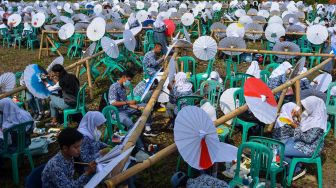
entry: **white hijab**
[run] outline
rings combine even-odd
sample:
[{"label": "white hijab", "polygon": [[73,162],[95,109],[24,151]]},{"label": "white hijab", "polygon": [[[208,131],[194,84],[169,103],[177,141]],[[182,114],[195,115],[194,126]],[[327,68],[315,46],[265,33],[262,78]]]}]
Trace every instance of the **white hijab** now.
[{"label": "white hijab", "polygon": [[163,18],[160,16],[158,16],[153,24],[153,25],[155,28],[159,28],[163,26],[164,25]]},{"label": "white hijab", "polygon": [[277,68],[273,70],[270,76],[270,78],[274,78],[279,76],[285,74],[288,69],[292,68],[292,65],[288,62],[286,61],[284,62],[277,67]]},{"label": "white hijab", "polygon": [[30,114],[26,111],[22,109],[9,98],[5,98],[0,100],[0,110],[3,114],[2,115],[2,122],[0,122],[0,126],[4,129],[6,129],[10,128],[14,125],[15,125],[29,121],[33,121],[33,119]]},{"label": "white hijab", "polygon": [[209,80],[214,80],[222,84],[223,82],[223,81],[220,77],[219,73],[216,71],[212,71],[210,74],[210,75],[208,79]]},{"label": "white hijab", "polygon": [[257,78],[260,78],[260,69],[257,61],[252,61],[251,64],[247,70],[246,73],[247,74],[251,75]]},{"label": "white hijab", "polygon": [[90,111],[88,112],[87,112],[81,121],[79,127],[78,126],[78,131],[82,133],[84,136],[88,136],[91,139],[97,141],[99,140],[101,135],[100,131],[98,131],[97,127],[101,126],[102,124],[106,122],[106,120],[104,116],[101,112],[95,111]]},{"label": "white hijab", "polygon": [[191,91],[192,89],[192,85],[188,80],[186,73],[182,72],[178,72],[175,76],[175,82],[174,87],[176,87],[178,92],[182,92],[180,93]]},{"label": "white hijab", "polygon": [[279,128],[284,126],[286,124],[282,122],[278,119],[282,117],[283,117],[288,119],[292,121],[293,121],[293,119],[291,113],[293,109],[297,106],[295,103],[291,102],[287,103],[286,103],[282,106],[279,117],[277,118],[275,128]]},{"label": "white hijab", "polygon": [[131,27],[137,20],[136,15],[133,13],[131,13],[128,19],[126,24],[125,25],[125,29],[132,29],[132,27]]},{"label": "white hijab", "polygon": [[306,115],[305,112],[301,115],[301,119],[300,126],[302,131],[305,132],[310,129],[313,128],[320,128],[326,131],[327,127],[327,122],[328,114],[327,116],[326,106],[323,100],[317,97],[313,96],[310,96],[301,101],[302,105],[307,113]]}]

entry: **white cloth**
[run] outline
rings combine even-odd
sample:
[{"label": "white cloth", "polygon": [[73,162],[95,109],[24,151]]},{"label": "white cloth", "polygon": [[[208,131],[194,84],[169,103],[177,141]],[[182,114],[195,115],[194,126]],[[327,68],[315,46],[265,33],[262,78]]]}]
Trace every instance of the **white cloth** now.
[{"label": "white cloth", "polygon": [[215,121],[217,118],[216,113],[216,109],[208,102],[204,103],[201,107],[201,109],[203,109],[209,116],[212,121]]},{"label": "white cloth", "polygon": [[29,121],[33,121],[33,119],[30,114],[26,111],[22,109],[15,103],[9,98],[5,98],[0,100],[0,112],[2,112],[2,122],[0,122],[0,124],[3,130],[4,129],[10,128],[14,125],[15,125]]},{"label": "white cloth", "polygon": [[191,90],[192,89],[192,85],[188,80],[186,73],[182,72],[178,72],[175,76],[175,82],[174,86],[176,86],[178,92],[187,92]]},{"label": "white cloth", "polygon": [[251,64],[247,70],[246,73],[247,74],[251,75],[257,78],[260,78],[260,68],[257,61],[252,61]]},{"label": "white cloth", "polygon": [[90,139],[98,141],[101,135],[100,131],[98,131],[97,127],[101,126],[102,124],[106,122],[106,120],[104,116],[101,112],[95,111],[88,111],[82,119],[78,128],[78,131],[82,133],[84,136],[88,136]]},{"label": "white cloth", "polygon": [[307,113],[307,115],[306,116],[304,112],[301,116],[301,118],[300,127],[303,132],[305,132],[310,129],[315,127],[320,128],[326,131],[327,126],[327,122],[328,114],[327,116],[326,106],[323,100],[317,97],[313,96],[310,96],[301,101],[302,105]]},{"label": "white cloth", "polygon": [[137,20],[136,15],[133,13],[131,13],[129,18],[128,19],[126,25],[125,23],[125,28],[126,30],[129,29],[133,29],[131,27]]},{"label": "white cloth", "polygon": [[295,103],[291,102],[284,104],[281,109],[280,114],[276,121],[275,128],[279,128],[284,126],[286,124],[282,122],[278,119],[282,117],[285,118],[286,118],[292,121],[293,123],[293,119],[291,113],[293,109],[297,106]]},{"label": "white cloth", "polygon": [[288,69],[292,68],[292,65],[288,62],[286,61],[284,62],[277,67],[277,68],[273,70],[270,76],[270,78],[274,78],[281,75],[285,74]]},{"label": "white cloth", "polygon": [[[161,92],[159,96],[157,101],[160,103],[164,103],[169,102],[169,96],[170,92],[168,88],[169,82],[169,77],[168,77],[165,82],[163,86],[163,92]],[[163,72],[161,72],[157,75],[156,79],[157,77],[158,81],[160,81],[163,74]]]},{"label": "white cloth", "polygon": [[210,74],[210,75],[208,79],[209,80],[214,80],[222,84],[223,82],[223,81],[220,77],[219,73],[216,71],[212,71]]}]

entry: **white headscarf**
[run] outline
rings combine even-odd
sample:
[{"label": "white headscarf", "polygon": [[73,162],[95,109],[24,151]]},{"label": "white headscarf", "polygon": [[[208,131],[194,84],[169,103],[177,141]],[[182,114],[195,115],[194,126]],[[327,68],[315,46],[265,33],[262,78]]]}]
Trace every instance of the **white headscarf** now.
[{"label": "white headscarf", "polygon": [[291,102],[284,104],[281,109],[279,117],[277,118],[275,128],[279,128],[284,126],[285,124],[278,119],[282,117],[283,117],[288,119],[292,121],[293,121],[293,119],[291,113],[293,109],[297,106],[295,103]]},{"label": "white headscarf", "polygon": [[251,64],[247,70],[246,73],[247,74],[251,75],[257,78],[260,78],[260,69],[257,61],[252,61]]},{"label": "white headscarf", "polygon": [[178,92],[187,92],[192,90],[192,84],[188,81],[186,73],[182,72],[178,72],[175,76],[175,82],[174,87],[176,87]]},{"label": "white headscarf", "polygon": [[164,25],[163,18],[160,16],[158,16],[153,24],[153,25],[155,28],[159,28],[163,26]]},{"label": "white headscarf", "polygon": [[273,70],[270,76],[270,78],[274,78],[281,75],[285,74],[288,69],[292,68],[292,65],[288,62],[286,61],[284,62],[277,67],[277,68]]},{"label": "white headscarf", "polygon": [[128,19],[126,24],[125,25],[125,29],[132,29],[132,27],[131,27],[137,20],[136,15],[133,13],[131,13]]},{"label": "white headscarf", "polygon": [[210,80],[214,80],[220,83],[223,83],[223,81],[220,77],[219,73],[216,71],[212,71],[210,74],[209,78],[207,79]]},{"label": "white headscarf", "polygon": [[310,96],[301,101],[302,105],[307,113],[306,115],[304,111],[301,117],[300,127],[303,132],[305,132],[312,128],[320,128],[326,131],[327,127],[327,122],[328,114],[327,116],[326,106],[323,100],[317,97],[314,96]]},{"label": "white headscarf", "polygon": [[88,136],[91,139],[97,141],[100,139],[101,133],[97,128],[98,127],[102,125],[102,124],[106,122],[106,120],[104,116],[101,112],[95,111],[91,111],[87,112],[81,121],[79,127],[78,126],[78,131],[82,133],[84,136]]},{"label": "white headscarf", "polygon": [[0,110],[3,114],[2,115],[2,122],[0,122],[0,126],[1,125],[3,129],[11,128],[14,124],[15,125],[29,121],[33,121],[33,119],[30,114],[26,111],[22,109],[9,98],[5,98],[0,100]]}]

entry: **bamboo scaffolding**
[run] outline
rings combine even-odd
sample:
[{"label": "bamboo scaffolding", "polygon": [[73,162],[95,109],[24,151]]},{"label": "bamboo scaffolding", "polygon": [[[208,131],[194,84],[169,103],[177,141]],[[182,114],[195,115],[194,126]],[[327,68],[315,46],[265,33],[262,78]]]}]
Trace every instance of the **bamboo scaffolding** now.
[{"label": "bamboo scaffolding", "polygon": [[[246,30],[245,33],[250,34],[262,34],[266,33],[264,31],[260,31]],[[304,32],[286,32],[285,35],[306,35],[306,33]],[[214,33],[222,33],[226,32],[226,30],[216,29],[215,29],[211,31],[211,36]]]},{"label": "bamboo scaffolding", "polygon": [[[163,149],[157,153],[141,163],[135,165],[123,172],[114,176],[111,178],[104,181],[105,185],[109,188],[115,187],[116,186],[120,183],[126,180],[132,176],[150,167],[157,162],[173,153],[177,150],[176,144],[174,143]],[[322,68],[332,59],[330,58],[327,59],[311,69],[304,73],[299,75],[283,84],[272,90],[273,93],[276,93],[288,88],[292,86],[295,82],[300,80],[305,77],[306,77]],[[215,121],[214,124],[217,126],[224,123],[233,118],[243,113],[247,110],[248,110],[248,106],[246,104],[242,106],[223,116]]]}]

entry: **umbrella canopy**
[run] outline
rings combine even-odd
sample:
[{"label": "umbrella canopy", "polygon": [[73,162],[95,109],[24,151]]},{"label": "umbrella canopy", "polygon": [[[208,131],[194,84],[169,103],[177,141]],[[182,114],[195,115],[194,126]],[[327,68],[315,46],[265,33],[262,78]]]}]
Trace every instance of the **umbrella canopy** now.
[{"label": "umbrella canopy", "polygon": [[221,39],[225,37],[226,35],[226,28],[227,28],[223,23],[219,22],[216,22],[212,24],[210,28],[210,30],[214,32],[215,37],[220,40]]},{"label": "umbrella canopy", "polygon": [[45,16],[46,15],[40,12],[39,13],[32,15],[32,19],[31,22],[33,27],[37,28],[41,27],[44,23],[46,18]]},{"label": "umbrella canopy", "polygon": [[184,26],[188,26],[192,25],[194,21],[194,17],[192,13],[186,13],[181,17],[181,21]]},{"label": "umbrella canopy", "polygon": [[275,43],[279,41],[279,39],[281,36],[285,36],[286,31],[285,31],[284,27],[280,24],[270,24],[272,25],[268,25],[265,31],[265,36],[268,41]]},{"label": "umbrella canopy", "polygon": [[74,21],[70,18],[66,16],[60,16],[60,21],[61,21],[67,24],[67,23],[71,23],[74,24]]},{"label": "umbrella canopy", "polygon": [[329,84],[332,82],[332,76],[328,73],[325,73],[321,74],[314,79],[314,80],[315,81],[310,84],[316,89],[322,92],[326,92],[328,89]]},{"label": "umbrella canopy", "polygon": [[60,56],[58,57],[52,61],[52,63],[48,66],[46,70],[47,70],[47,72],[51,71],[52,67],[57,64],[63,65],[64,61],[64,57],[62,56]]},{"label": "umbrella canopy", "polygon": [[[287,27],[287,32],[298,33],[304,33],[305,31],[305,29],[300,25],[294,24],[296,25],[291,25]],[[295,40],[298,39],[302,37],[301,35],[295,35],[287,34],[288,38],[293,39],[291,40]]]},{"label": "umbrella canopy", "polygon": [[258,10],[257,10],[253,8],[252,8],[248,10],[247,15],[254,16],[258,14]]},{"label": "umbrella canopy", "polygon": [[88,48],[84,51],[83,58],[85,58],[89,56],[93,55],[94,52],[96,48],[96,44],[98,44],[96,42],[92,42]]},{"label": "umbrella canopy", "polygon": [[245,33],[245,30],[243,25],[239,23],[233,23],[229,25],[226,30],[226,35],[229,37],[239,37],[243,38]]},{"label": "umbrella canopy", "polygon": [[22,19],[22,17],[18,14],[13,14],[9,16],[7,22],[9,26],[16,27],[21,23]]},{"label": "umbrella canopy", "polygon": [[272,16],[268,21],[268,23],[269,25],[274,24],[281,24],[282,26],[283,22],[283,21],[281,17],[277,16]]},{"label": "umbrella canopy", "polygon": [[101,39],[104,36],[105,32],[106,23],[104,19],[100,17],[97,17],[96,19],[95,17],[89,25],[86,31],[87,37],[92,41],[97,41]]},{"label": "umbrella canopy", "polygon": [[277,103],[273,94],[271,90],[262,80],[255,78],[252,77],[247,79],[244,85],[244,94],[245,100],[249,108],[257,119],[262,122],[266,124],[269,124],[275,121],[277,116]]},{"label": "umbrella canopy", "polygon": [[[272,50],[274,51],[287,52],[298,52],[296,53],[300,52],[300,47],[296,44],[292,42],[285,41],[283,42],[278,42],[274,45]],[[297,55],[287,55],[275,54],[276,56],[280,58],[287,59],[293,58]]]},{"label": "umbrella canopy", "polygon": [[[236,104],[235,106],[236,101],[234,100],[234,96],[233,96],[235,91],[239,90],[241,88],[230,88],[226,90],[222,93],[222,94],[220,98],[220,107],[223,113],[226,114],[230,113],[232,111],[236,108]],[[232,123],[232,119],[225,123],[231,124]]]},{"label": "umbrella canopy", "polygon": [[231,160],[236,158],[237,149],[231,145],[225,144],[224,145],[219,142],[219,139],[217,134],[217,130],[214,125],[208,114],[200,108],[193,106],[186,106],[179,112],[176,118],[175,122],[176,126],[174,126],[174,139],[177,146],[179,152],[185,161],[192,167],[199,170],[203,169],[207,169],[212,166],[216,162],[228,162]]},{"label": "umbrella canopy", "polygon": [[245,16],[241,16],[239,19],[239,23],[243,24],[244,25],[248,24],[253,22],[252,18],[250,16],[244,15]]},{"label": "umbrella canopy", "polygon": [[13,90],[16,84],[16,79],[15,74],[11,72],[9,72],[2,74],[0,77],[0,93],[9,92],[9,91]]},{"label": "umbrella canopy", "polygon": [[[219,42],[219,47],[222,48],[242,49],[246,49],[246,44],[243,38],[237,37],[227,37],[223,39]],[[223,51],[225,54],[230,55],[239,55],[243,53],[244,52],[227,51]]]},{"label": "umbrella canopy", "polygon": [[101,39],[101,44],[104,51],[108,56],[114,59],[118,58],[119,54],[119,51],[118,46],[115,41],[105,36]]},{"label": "umbrella canopy", "polygon": [[291,79],[297,76],[299,73],[300,72],[302,71],[306,61],[306,59],[307,58],[303,57],[298,60],[300,61],[298,61],[293,69],[293,70],[290,75],[289,78],[290,79]]},{"label": "umbrella canopy", "polygon": [[328,31],[326,27],[318,24],[316,25],[312,25],[308,27],[306,33],[308,41],[312,43],[313,44],[317,45],[321,44],[325,41],[327,40],[328,36]]},{"label": "umbrella canopy", "polygon": [[59,38],[62,40],[66,40],[70,38],[74,33],[75,32],[75,28],[73,24],[72,23],[68,23],[64,25],[59,29],[58,34]]},{"label": "umbrella canopy", "polygon": [[246,11],[243,9],[237,9],[234,13],[235,16],[239,18],[245,15],[246,15]]},{"label": "umbrella canopy", "polygon": [[49,97],[50,93],[51,92],[47,89],[42,80],[41,77],[43,74],[47,75],[47,71],[45,70],[41,67],[36,64],[31,64],[26,67],[24,71],[24,81],[27,88],[32,95],[38,98],[44,99]]},{"label": "umbrella canopy", "polygon": [[143,22],[148,19],[149,13],[148,12],[144,10],[141,10],[136,13],[136,18],[139,22]]},{"label": "umbrella canopy", "polygon": [[264,17],[260,16],[253,16],[252,18],[253,22],[259,24],[264,25],[266,23],[266,19]]},{"label": "umbrella canopy", "polygon": [[254,32],[262,32],[263,30],[263,29],[262,25],[255,23],[250,23],[244,26],[246,33],[247,34],[245,34],[247,38],[252,40],[254,41],[260,39],[262,35],[262,33],[251,33]]},{"label": "umbrella canopy", "polygon": [[211,59],[216,55],[217,51],[217,46],[216,41],[211,37],[207,36],[203,36],[201,37],[200,37],[194,42],[193,47],[193,52],[196,57],[202,60],[207,61]]},{"label": "umbrella canopy", "polygon": [[163,21],[166,27],[165,35],[166,34],[168,36],[172,36],[175,31],[176,27],[174,22],[172,21],[174,20],[171,20],[167,19]]},{"label": "umbrella canopy", "polygon": [[130,30],[125,30],[123,33],[123,38],[124,44],[125,46],[128,50],[133,52],[135,50],[136,44],[136,40],[134,36]]},{"label": "umbrella canopy", "polygon": [[257,14],[257,16],[261,16],[267,19],[270,15],[269,11],[262,9],[263,10],[259,10]]}]

